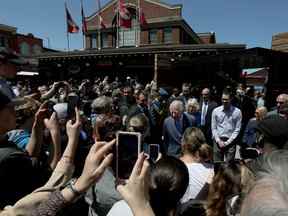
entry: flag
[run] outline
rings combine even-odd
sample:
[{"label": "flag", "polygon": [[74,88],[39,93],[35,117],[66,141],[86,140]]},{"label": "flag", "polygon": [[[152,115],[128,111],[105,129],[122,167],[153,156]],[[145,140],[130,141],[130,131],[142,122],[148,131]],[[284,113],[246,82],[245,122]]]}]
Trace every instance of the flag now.
[{"label": "flag", "polygon": [[106,26],[103,19],[101,15],[99,13],[99,19],[101,27],[105,29],[106,27]]},{"label": "flag", "polygon": [[140,10],[140,16],[139,21],[141,26],[144,27],[148,25],[146,24],[148,24],[146,19],[145,16],[145,15],[141,8],[140,8],[139,12]]},{"label": "flag", "polygon": [[66,3],[65,5],[66,14],[67,28],[67,32],[70,33],[77,33],[79,32],[79,28],[72,18],[72,17],[68,9]]},{"label": "flag", "polygon": [[122,27],[127,28],[131,28],[132,24],[131,15],[130,13],[124,4],[124,0],[119,0],[119,23],[120,21],[119,26]]},{"label": "flag", "polygon": [[81,1],[81,11],[82,25],[82,32],[83,34],[87,33],[87,23],[85,19],[84,11],[83,6],[83,1]]}]

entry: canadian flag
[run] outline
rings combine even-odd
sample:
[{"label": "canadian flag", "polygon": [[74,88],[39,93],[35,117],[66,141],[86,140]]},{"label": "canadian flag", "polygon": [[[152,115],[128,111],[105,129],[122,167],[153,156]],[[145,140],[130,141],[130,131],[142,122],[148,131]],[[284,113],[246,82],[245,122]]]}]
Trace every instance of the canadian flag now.
[{"label": "canadian flag", "polygon": [[130,13],[124,4],[124,0],[119,0],[119,18],[120,26],[123,27],[127,28],[131,28],[132,24],[131,15]]},{"label": "canadian flag", "polygon": [[68,9],[66,3],[65,5],[66,14],[67,28],[67,32],[72,33],[77,33],[79,32],[79,28],[78,26],[73,19]]}]

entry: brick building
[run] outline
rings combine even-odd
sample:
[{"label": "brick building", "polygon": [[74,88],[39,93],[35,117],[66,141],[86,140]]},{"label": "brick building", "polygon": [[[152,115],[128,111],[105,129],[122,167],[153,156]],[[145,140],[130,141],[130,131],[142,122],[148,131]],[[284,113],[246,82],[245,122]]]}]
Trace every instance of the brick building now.
[{"label": "brick building", "polygon": [[0,24],[0,47],[6,47],[11,49],[23,56],[26,57],[39,54],[43,51],[43,40],[39,38],[34,37],[33,34],[30,33],[26,35],[21,34],[17,33],[17,28],[15,27],[10,26],[2,24]]},{"label": "brick building", "polygon": [[275,50],[279,51],[288,52],[288,32],[283,32],[285,33],[281,33],[274,35],[273,34],[272,41],[272,49]]},{"label": "brick building", "polygon": [[[212,80],[223,86],[223,78],[238,80],[242,69],[240,67],[241,61],[237,57],[231,58],[231,53],[238,52],[245,50],[246,46],[242,44],[216,43],[216,37],[214,32],[196,33],[182,16],[182,5],[171,5],[158,0],[125,0],[125,5],[128,9],[132,18],[132,28],[116,28],[112,25],[117,9],[118,0],[111,0],[98,11],[86,18],[88,31],[85,35],[85,46],[83,50],[76,50],[67,52],[47,53],[38,56],[39,62],[39,71],[44,80],[67,79],[67,77],[79,78],[96,77],[102,77],[106,75],[112,77],[117,76],[121,79],[130,76],[135,78],[144,82],[154,79],[159,85],[180,86],[183,81],[188,81],[210,85]],[[148,25],[140,25],[137,16],[139,9],[138,5],[139,1]],[[102,16],[106,28],[101,27],[98,14]]]},{"label": "brick building", "polygon": [[[125,4],[129,11],[132,17],[132,28],[129,29],[125,28],[118,28],[119,38],[119,47],[124,47],[169,44],[199,44],[204,43],[198,35],[193,30],[186,21],[182,18],[182,5],[170,5],[159,1],[151,0],[126,0]],[[117,41],[117,27],[112,25],[118,3],[118,0],[112,0],[106,4],[103,8],[86,19],[87,21],[88,32],[85,36],[86,40],[86,49],[93,48],[111,48],[117,46],[116,39]],[[141,26],[137,15],[139,10],[139,2],[142,11],[144,12],[147,23],[145,26]],[[100,13],[106,27],[104,30],[99,23],[99,15]],[[203,38],[209,36],[203,34]],[[204,39],[205,43],[210,40]]]},{"label": "brick building", "polygon": [[18,66],[20,71],[21,70],[32,71],[37,71],[38,69],[38,59],[34,58],[33,56],[41,54],[41,53],[46,51],[46,48],[43,47],[43,40],[34,36],[34,35],[30,33],[26,35],[17,33],[17,28],[15,27],[10,26],[2,24],[0,24],[0,47],[5,47],[13,50],[21,56],[27,63],[27,64],[20,66]]}]

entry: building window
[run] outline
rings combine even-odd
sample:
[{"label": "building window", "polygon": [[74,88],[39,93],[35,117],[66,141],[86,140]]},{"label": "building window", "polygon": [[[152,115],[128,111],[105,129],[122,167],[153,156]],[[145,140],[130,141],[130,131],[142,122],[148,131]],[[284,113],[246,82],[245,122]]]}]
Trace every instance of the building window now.
[{"label": "building window", "polygon": [[93,34],[91,37],[91,48],[95,48],[99,47],[97,46],[98,42],[97,43],[98,38],[97,34]]},{"label": "building window", "polygon": [[34,46],[33,44],[32,51],[33,49],[33,54],[40,54],[42,51],[42,49],[39,45],[35,44]]},{"label": "building window", "polygon": [[166,43],[172,43],[173,42],[172,39],[172,28],[168,27],[170,28],[164,28],[163,33],[163,42]]},{"label": "building window", "polygon": [[149,32],[149,43],[152,44],[157,44],[158,43],[157,32],[159,32],[155,29],[151,29]]},{"label": "building window", "polygon": [[119,31],[119,45],[120,47],[127,46],[134,46],[136,45],[139,32],[140,31],[138,22],[135,15],[132,15],[132,27],[128,29],[126,28],[120,28]]},{"label": "building window", "polygon": [[30,47],[29,46],[26,42],[22,42],[20,45],[20,53],[23,55],[27,55],[25,56],[30,55]]},{"label": "building window", "polygon": [[108,33],[106,33],[102,32],[101,37],[101,42],[102,48],[108,48],[109,46],[108,37]]},{"label": "building window", "polygon": [[8,47],[8,40],[5,36],[1,36],[0,34],[0,47]]}]

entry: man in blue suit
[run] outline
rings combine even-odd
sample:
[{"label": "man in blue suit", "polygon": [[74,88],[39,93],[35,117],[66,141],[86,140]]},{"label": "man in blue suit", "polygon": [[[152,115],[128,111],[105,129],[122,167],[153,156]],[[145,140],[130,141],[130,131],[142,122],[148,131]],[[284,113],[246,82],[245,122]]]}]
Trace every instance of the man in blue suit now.
[{"label": "man in blue suit", "polygon": [[169,105],[170,116],[168,117],[164,120],[163,129],[163,137],[164,151],[169,155],[176,156],[174,157],[179,157],[181,152],[181,142],[182,136],[186,128],[191,127],[195,125],[195,119],[191,118],[193,117],[184,113],[184,105],[182,101],[180,100],[175,100]]}]

